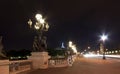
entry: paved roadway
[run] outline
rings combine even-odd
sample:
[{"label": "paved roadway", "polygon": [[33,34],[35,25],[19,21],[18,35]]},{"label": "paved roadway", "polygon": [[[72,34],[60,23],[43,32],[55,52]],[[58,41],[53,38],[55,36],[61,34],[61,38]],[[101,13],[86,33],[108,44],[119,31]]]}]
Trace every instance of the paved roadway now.
[{"label": "paved roadway", "polygon": [[74,63],[72,67],[57,68],[51,68],[43,70],[40,69],[29,72],[28,74],[120,74],[120,61],[117,59],[110,59],[102,60],[102,58],[80,58],[78,59],[77,59],[75,63]]}]

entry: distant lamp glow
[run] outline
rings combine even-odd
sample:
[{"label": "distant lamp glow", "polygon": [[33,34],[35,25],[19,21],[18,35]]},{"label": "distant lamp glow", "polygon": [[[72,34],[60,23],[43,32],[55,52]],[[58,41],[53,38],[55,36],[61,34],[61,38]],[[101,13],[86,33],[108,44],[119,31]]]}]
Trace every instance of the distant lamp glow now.
[{"label": "distant lamp glow", "polygon": [[108,52],[111,53],[111,51]]},{"label": "distant lamp glow", "polygon": [[72,41],[69,41],[69,47],[72,47]]},{"label": "distant lamp glow", "polygon": [[111,52],[114,53],[114,51]]},{"label": "distant lamp glow", "polygon": [[103,42],[108,39],[108,36],[103,34],[101,37],[101,39]]},{"label": "distant lamp glow", "polygon": [[36,14],[36,16],[35,16],[38,21],[40,21],[42,19],[42,15],[40,14]]},{"label": "distant lamp glow", "polygon": [[71,40],[70,42],[69,40],[69,47],[74,51],[72,52],[77,53],[77,51],[76,47]]},{"label": "distant lamp glow", "polygon": [[119,51],[116,50],[115,52],[117,53]]},{"label": "distant lamp glow", "polygon": [[88,48],[89,49],[90,49],[89,45]]},{"label": "distant lamp glow", "polygon": [[75,45],[71,45],[73,46],[71,47],[74,53],[77,53],[76,46]]}]

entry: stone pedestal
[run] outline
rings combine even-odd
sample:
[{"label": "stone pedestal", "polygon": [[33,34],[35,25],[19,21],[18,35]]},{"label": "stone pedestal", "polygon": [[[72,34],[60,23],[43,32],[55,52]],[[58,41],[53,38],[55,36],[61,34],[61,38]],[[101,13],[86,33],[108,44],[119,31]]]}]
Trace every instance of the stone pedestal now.
[{"label": "stone pedestal", "polygon": [[0,74],[9,74],[9,60],[0,60]]},{"label": "stone pedestal", "polygon": [[34,69],[44,69],[48,68],[48,61],[49,57],[48,52],[32,52],[32,56],[29,57],[30,60],[32,60],[33,68]]}]

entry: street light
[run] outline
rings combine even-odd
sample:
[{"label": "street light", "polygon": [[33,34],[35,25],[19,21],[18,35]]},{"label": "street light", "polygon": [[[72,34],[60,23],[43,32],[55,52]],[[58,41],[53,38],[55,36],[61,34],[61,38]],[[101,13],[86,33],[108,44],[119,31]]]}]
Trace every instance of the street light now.
[{"label": "street light", "polygon": [[72,43],[73,45],[72,41],[69,41],[69,47],[72,47]]},{"label": "street light", "polygon": [[102,45],[103,53],[103,59],[107,59],[105,57],[105,50],[103,45],[106,39],[107,41],[108,37],[108,36],[104,34],[101,36]]},{"label": "street light", "polygon": [[72,41],[69,41],[68,46],[68,51],[67,49],[68,57],[68,65],[72,66],[72,65],[74,61],[76,56],[74,55],[77,54],[76,44],[75,46]]},{"label": "street light", "polygon": [[36,14],[35,17],[37,20],[38,22],[41,18],[42,20],[42,15],[40,14]]},{"label": "street light", "polygon": [[76,53],[77,53],[77,51],[76,47],[71,40],[70,42],[69,40],[69,48],[72,49],[73,52]]},{"label": "street light", "polygon": [[33,25],[33,23],[31,19],[29,19],[28,23],[30,27],[30,28],[34,28],[37,32],[37,35],[39,36],[36,36],[33,44],[34,51],[42,51],[40,50],[44,51],[46,47],[46,38],[47,37],[43,36],[43,32],[46,31],[48,31],[49,27],[48,23],[44,21],[46,20],[44,19],[43,18],[41,14],[37,14],[35,15],[36,21]]},{"label": "street light", "polygon": [[89,49],[92,47],[88,46],[88,50]]},{"label": "street light", "polygon": [[71,47],[74,53],[77,53],[77,50],[75,45],[71,45],[73,46]]},{"label": "street light", "polygon": [[108,36],[104,34],[101,36],[101,39],[103,42],[108,39]]}]

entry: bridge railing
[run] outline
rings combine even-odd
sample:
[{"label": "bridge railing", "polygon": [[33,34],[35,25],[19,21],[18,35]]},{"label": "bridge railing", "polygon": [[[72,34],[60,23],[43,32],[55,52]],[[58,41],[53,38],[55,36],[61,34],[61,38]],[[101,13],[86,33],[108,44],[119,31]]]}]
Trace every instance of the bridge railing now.
[{"label": "bridge railing", "polygon": [[48,62],[49,66],[50,67],[64,67],[68,66],[68,62],[67,59],[62,59],[58,58],[56,59],[49,59],[49,64]]},{"label": "bridge railing", "polygon": [[27,71],[32,69],[32,61],[28,60],[21,60],[17,61],[10,61],[9,64],[9,74],[16,74],[22,72]]}]

